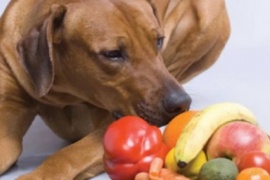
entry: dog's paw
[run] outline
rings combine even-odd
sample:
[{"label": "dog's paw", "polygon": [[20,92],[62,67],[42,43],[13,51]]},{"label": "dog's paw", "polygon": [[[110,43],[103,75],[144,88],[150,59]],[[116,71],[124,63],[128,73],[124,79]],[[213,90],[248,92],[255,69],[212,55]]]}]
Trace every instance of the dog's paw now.
[{"label": "dog's paw", "polygon": [[16,180],[69,180],[74,179],[66,176],[62,176],[54,174],[49,173],[45,173],[34,171],[35,172],[31,172],[31,173],[19,176]]},{"label": "dog's paw", "polygon": [[43,180],[46,178],[42,178],[33,174],[30,173],[30,174],[23,175],[18,177],[16,180]]}]

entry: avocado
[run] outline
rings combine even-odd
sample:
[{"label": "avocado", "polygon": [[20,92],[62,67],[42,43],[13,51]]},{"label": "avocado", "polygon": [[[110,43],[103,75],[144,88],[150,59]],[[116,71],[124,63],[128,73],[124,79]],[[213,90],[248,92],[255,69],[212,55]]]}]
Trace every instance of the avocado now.
[{"label": "avocado", "polygon": [[235,163],[232,161],[228,159],[224,158],[216,158],[208,161],[203,165],[199,173],[198,178],[200,180],[235,180],[239,172],[237,167]]}]

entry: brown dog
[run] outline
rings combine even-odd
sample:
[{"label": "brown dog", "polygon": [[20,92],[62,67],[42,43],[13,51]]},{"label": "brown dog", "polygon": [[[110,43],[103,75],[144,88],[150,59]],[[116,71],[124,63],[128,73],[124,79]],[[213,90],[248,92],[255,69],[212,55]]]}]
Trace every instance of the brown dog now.
[{"label": "brown dog", "polygon": [[188,109],[191,101],[189,97],[182,88],[182,84],[209,67],[215,62],[222,50],[228,38],[230,29],[224,0],[211,1],[207,0],[82,0],[12,0],[0,20],[0,151],[0,173],[4,173],[18,158],[22,149],[22,138],[31,124],[36,115],[40,115],[46,123],[57,135],[74,143],[56,153],[43,162],[41,166],[31,173],[20,177],[21,180],[39,180],[43,179],[56,180],[84,179],[95,176],[103,171],[101,158],[102,154],[101,138],[106,127],[112,120],[128,114],[138,115],[144,118],[150,123],[160,126],[165,124],[175,115]]}]

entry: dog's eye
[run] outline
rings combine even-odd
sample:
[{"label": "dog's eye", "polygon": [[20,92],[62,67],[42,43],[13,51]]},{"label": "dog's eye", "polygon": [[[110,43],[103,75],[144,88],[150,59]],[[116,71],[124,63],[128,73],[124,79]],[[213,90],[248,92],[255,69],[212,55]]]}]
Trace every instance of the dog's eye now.
[{"label": "dog's eye", "polygon": [[163,45],[163,43],[164,37],[160,37],[158,38],[157,39],[157,49],[160,50],[161,50],[161,49]]},{"label": "dog's eye", "polygon": [[107,51],[103,52],[103,56],[113,61],[122,60],[123,60],[123,54],[121,50],[110,50],[112,51]]}]

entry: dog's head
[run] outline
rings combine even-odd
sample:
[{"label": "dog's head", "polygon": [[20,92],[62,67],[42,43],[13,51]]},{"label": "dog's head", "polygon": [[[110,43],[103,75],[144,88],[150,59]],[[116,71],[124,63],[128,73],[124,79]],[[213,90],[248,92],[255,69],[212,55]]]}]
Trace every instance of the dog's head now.
[{"label": "dog's head", "polygon": [[46,96],[54,86],[64,93],[69,93],[85,101],[112,113],[113,117],[118,118],[124,115],[128,115],[132,114],[141,116],[149,122],[159,126],[166,124],[172,117],[179,113],[188,109],[191,101],[189,97],[176,80],[167,70],[160,54],[164,37],[161,23],[155,8],[152,4],[145,0],[137,1],[106,1],[106,3],[99,1],[83,1],[66,5],[53,5],[50,12],[40,18],[41,20],[32,27],[18,45],[19,53],[24,66],[28,72],[32,80],[37,93],[41,96]]}]

